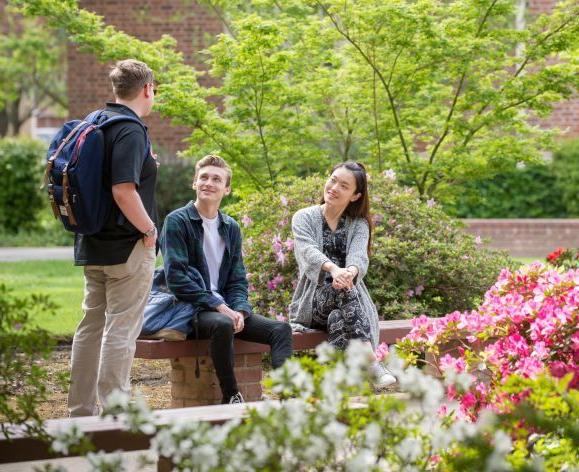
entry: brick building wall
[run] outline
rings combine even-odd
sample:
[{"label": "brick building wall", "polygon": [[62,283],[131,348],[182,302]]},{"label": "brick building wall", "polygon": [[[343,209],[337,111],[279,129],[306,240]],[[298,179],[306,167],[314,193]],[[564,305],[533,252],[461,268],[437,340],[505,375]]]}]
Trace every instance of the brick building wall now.
[{"label": "brick building wall", "polygon": [[543,258],[558,247],[570,248],[579,247],[579,219],[464,219],[465,231],[475,236],[479,236],[486,240],[485,244],[488,248],[506,250],[511,256],[520,257],[534,257]]},{"label": "brick building wall", "polygon": [[[196,53],[206,47],[214,36],[222,32],[222,26],[218,19],[205,9],[192,0],[126,0],[121,3],[114,0],[80,0],[81,7],[104,17],[105,23],[145,41],[156,41],[164,34],[168,34],[176,39],[179,49],[183,52],[186,62],[201,70],[205,69]],[[68,52],[68,74],[69,116],[75,118],[84,116],[91,111],[102,106],[105,101],[113,100],[108,74],[110,64],[100,64],[91,54],[81,53],[73,45]],[[186,128],[171,126],[168,119],[162,119],[158,114],[154,113],[144,120],[150,128],[156,152],[169,157],[186,146],[181,141],[191,133]],[[207,85],[202,76],[201,83]]]},{"label": "brick building wall", "polygon": [[[171,34],[176,40],[188,63],[203,68],[195,53],[207,45],[211,37],[223,31],[218,19],[192,0],[126,0],[120,9],[118,2],[111,0],[81,0],[80,4],[84,8],[104,16],[105,22],[141,39],[149,41],[158,40],[163,33]],[[68,85],[71,117],[79,117],[100,106],[104,101],[112,99],[107,76],[107,66],[97,63],[91,55],[80,53],[72,46],[68,53],[69,69]],[[171,154],[186,147],[181,141],[189,134],[187,130],[170,126],[167,120],[161,120],[159,116],[153,115],[145,120],[150,126],[153,140],[161,154]],[[557,105],[552,116],[545,124],[567,130],[566,137],[579,137],[579,97]],[[528,0],[528,8],[530,15],[550,10],[556,0]]]},{"label": "brick building wall", "polygon": [[[576,93],[572,99],[557,104],[554,108],[552,115],[546,120],[542,122],[544,126],[557,128],[564,132],[563,139],[574,138],[579,138],[579,97]],[[557,0],[527,0],[529,14],[536,15],[549,12],[557,2]]]}]

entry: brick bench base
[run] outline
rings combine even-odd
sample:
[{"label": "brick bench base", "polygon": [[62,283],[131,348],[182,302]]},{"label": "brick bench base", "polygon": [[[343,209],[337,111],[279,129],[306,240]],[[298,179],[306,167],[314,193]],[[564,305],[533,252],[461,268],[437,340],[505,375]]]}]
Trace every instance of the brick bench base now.
[{"label": "brick bench base", "polygon": [[[221,402],[222,395],[210,355],[210,344],[208,340],[171,342],[160,340],[144,340],[138,339],[135,357],[149,359],[171,359],[171,384],[172,408],[217,404]],[[258,401],[262,399],[262,390],[261,383],[263,376],[262,356],[269,351],[269,346],[235,339],[234,343],[235,357],[235,373],[239,389],[246,401]],[[406,335],[411,328],[409,320],[380,321],[380,342],[393,344]],[[304,333],[293,333],[293,351],[313,349],[319,344],[327,340],[327,333],[319,331]],[[199,361],[200,373],[199,379],[195,375],[196,357]]]},{"label": "brick bench base", "polygon": [[[192,357],[184,357],[172,359],[171,364],[172,368],[171,377],[171,407],[175,408],[217,404],[221,402],[222,394],[212,361],[209,356],[198,356],[200,372],[198,379],[195,375],[196,359]],[[262,389],[261,384],[263,372],[261,352],[251,354],[235,354],[235,373],[240,391],[246,401],[258,401],[262,399]]]}]

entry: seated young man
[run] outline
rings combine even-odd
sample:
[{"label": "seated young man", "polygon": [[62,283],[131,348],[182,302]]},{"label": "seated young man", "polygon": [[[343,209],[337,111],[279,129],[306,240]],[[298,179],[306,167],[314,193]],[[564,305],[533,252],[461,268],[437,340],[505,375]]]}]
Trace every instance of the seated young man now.
[{"label": "seated young man", "polygon": [[197,309],[197,325],[193,335],[203,339],[211,339],[211,354],[223,396],[222,403],[242,403],[243,399],[238,389],[234,372],[234,359],[233,338],[270,345],[272,366],[277,369],[292,353],[292,332],[289,324],[269,319],[253,313],[248,300],[248,285],[242,257],[242,239],[239,225],[236,221],[219,210],[222,199],[230,193],[231,169],[221,157],[208,154],[196,164],[193,188],[196,192],[196,200],[170,213],[166,218],[160,239],[167,285],[177,298],[190,303]]}]

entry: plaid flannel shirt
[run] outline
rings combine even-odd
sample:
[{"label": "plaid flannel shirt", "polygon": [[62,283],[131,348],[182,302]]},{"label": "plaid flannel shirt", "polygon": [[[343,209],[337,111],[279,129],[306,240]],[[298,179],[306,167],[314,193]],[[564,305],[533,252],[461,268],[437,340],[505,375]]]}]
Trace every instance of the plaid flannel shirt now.
[{"label": "plaid flannel shirt", "polygon": [[[203,249],[203,238],[204,232],[201,218],[194,204],[190,203],[172,212],[166,217],[160,238],[161,250],[163,255],[165,275],[168,287],[178,299],[191,303],[198,311],[211,311],[224,302],[212,293],[210,283],[209,272]],[[252,310],[248,300],[248,284],[242,256],[242,239],[239,225],[234,219],[219,211],[219,224],[218,231],[226,245],[219,273],[218,291],[231,309],[251,314]]]}]

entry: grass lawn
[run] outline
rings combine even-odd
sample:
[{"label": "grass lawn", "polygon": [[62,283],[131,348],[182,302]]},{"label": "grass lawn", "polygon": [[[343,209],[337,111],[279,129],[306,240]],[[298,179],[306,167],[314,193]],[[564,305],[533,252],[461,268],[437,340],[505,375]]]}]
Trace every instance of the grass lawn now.
[{"label": "grass lawn", "polygon": [[39,326],[48,330],[56,335],[71,337],[82,315],[81,308],[81,303],[83,296],[83,272],[81,267],[75,267],[70,260],[34,261],[6,262],[0,262],[0,283],[5,284],[15,296],[25,296],[34,293],[42,293],[50,295],[52,300],[60,307],[54,316],[47,313],[41,315],[35,320]]},{"label": "grass lawn", "polygon": [[[14,295],[21,296],[37,293],[45,293],[50,295],[53,301],[60,306],[55,317],[48,314],[41,315],[36,321],[39,326],[59,336],[72,337],[75,329],[82,316],[81,305],[83,294],[83,272],[81,267],[73,266],[72,262],[67,260],[46,261],[0,262],[0,282],[12,289]],[[540,258],[513,258],[522,264],[528,264]],[[162,263],[160,256],[157,261],[157,266]]]}]

